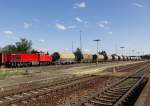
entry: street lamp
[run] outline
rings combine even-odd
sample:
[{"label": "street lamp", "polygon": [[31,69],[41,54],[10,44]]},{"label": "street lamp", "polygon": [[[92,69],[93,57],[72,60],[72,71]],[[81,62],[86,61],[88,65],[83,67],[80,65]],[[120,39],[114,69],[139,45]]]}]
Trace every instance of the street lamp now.
[{"label": "street lamp", "polygon": [[134,54],[135,50],[132,50],[132,54],[134,57]]},{"label": "street lamp", "polygon": [[119,47],[122,49],[122,56],[123,54],[123,49],[126,47],[121,46],[123,47]]},{"label": "street lamp", "polygon": [[99,46],[98,48],[99,44],[99,41],[102,41],[100,39],[96,39],[92,41],[97,42],[97,59],[96,64],[98,64],[98,50]]}]

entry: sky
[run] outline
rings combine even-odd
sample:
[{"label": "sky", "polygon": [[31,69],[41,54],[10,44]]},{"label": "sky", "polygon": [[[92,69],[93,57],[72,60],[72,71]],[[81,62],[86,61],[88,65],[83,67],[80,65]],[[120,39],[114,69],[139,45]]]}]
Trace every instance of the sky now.
[{"label": "sky", "polygon": [[[150,53],[150,1],[148,0],[0,0],[0,47],[4,47],[8,44],[13,44],[21,38],[27,38],[28,40],[32,40],[33,48],[39,50],[48,51],[52,53],[56,51],[72,51],[72,43],[73,45],[73,50],[80,46],[80,29],[81,31],[83,48],[82,46],[83,53],[84,52],[96,53],[96,42],[92,41],[95,39],[100,39],[99,46],[99,50],[106,50],[109,54],[116,53],[121,54],[121,50],[120,47],[123,46],[125,47],[123,53],[126,55],[137,54],[138,51],[141,54],[145,54]],[[132,52],[133,49],[136,52]]]}]

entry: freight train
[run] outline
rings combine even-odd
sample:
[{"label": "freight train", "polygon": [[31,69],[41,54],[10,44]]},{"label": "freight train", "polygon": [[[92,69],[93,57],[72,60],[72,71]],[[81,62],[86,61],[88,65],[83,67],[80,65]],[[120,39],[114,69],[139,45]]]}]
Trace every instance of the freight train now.
[{"label": "freight train", "polygon": [[142,59],[138,56],[126,56],[110,55],[94,54],[95,55],[88,53],[84,53],[81,55],[77,55],[73,53],[69,52],[56,52],[51,55],[37,52],[33,52],[35,53],[27,54],[29,53],[23,54],[0,54],[0,65],[5,65],[7,67],[23,67],[27,66],[42,65],[59,64],[67,64],[84,63],[90,63],[103,62],[120,61],[125,61],[129,60],[131,61],[140,60]]},{"label": "freight train", "polygon": [[98,54],[84,53],[81,55],[77,55],[73,53],[69,52],[71,53],[67,52],[54,52],[56,53],[52,54],[53,61],[51,61],[55,64],[67,64],[82,63],[89,63],[104,62],[119,61],[132,61],[141,60],[141,57],[139,56],[125,56],[113,55],[115,54],[111,55],[106,55]]}]

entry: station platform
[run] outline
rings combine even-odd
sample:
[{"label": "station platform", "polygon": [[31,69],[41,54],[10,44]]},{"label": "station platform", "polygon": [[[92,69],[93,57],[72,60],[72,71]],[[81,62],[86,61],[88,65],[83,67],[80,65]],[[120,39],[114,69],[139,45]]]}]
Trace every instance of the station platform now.
[{"label": "station platform", "polygon": [[141,93],[139,97],[134,105],[135,106],[150,106],[150,73],[146,76],[148,79],[148,81],[146,85]]}]

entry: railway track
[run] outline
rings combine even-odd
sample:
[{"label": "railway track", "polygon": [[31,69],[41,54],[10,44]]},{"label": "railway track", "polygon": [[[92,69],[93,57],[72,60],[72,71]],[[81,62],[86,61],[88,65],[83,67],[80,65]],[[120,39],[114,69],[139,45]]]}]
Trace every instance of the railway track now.
[{"label": "railway track", "polygon": [[[39,98],[44,95],[45,96],[46,94],[50,94],[49,96],[51,97],[48,97],[52,99],[51,96],[55,97],[56,96],[62,96],[68,93],[68,92],[72,92],[74,90],[80,89],[80,88],[84,86],[84,87],[89,85],[91,83],[96,81],[100,77],[96,76],[86,76],[88,77],[81,78],[77,80],[70,81],[66,82],[53,86],[45,87],[47,86],[43,87],[30,90],[27,90],[19,92],[9,95],[6,96],[6,95],[0,98],[0,106],[7,106],[12,105],[17,106],[17,105],[19,102],[19,105],[18,106],[20,106],[20,104],[21,102],[21,106],[24,105],[26,106],[30,105],[31,106],[29,100],[32,100],[37,99],[38,96]],[[51,105],[54,106],[52,102],[51,101]],[[55,99],[57,99],[56,97]],[[54,102],[56,102],[55,100]]]},{"label": "railway track", "polygon": [[[89,75],[85,75],[81,77],[71,76],[65,76],[57,78],[51,79],[51,78],[36,80],[37,81],[22,82],[24,83],[15,84],[1,88],[0,91],[0,97],[1,97],[5,96],[9,94],[10,95],[15,93],[16,92],[22,92],[38,88],[49,86],[54,86],[59,84],[63,84],[69,82],[82,79],[91,76]],[[127,68],[123,66],[121,66],[118,70],[118,71],[122,70],[120,71],[124,71],[128,69],[129,70],[133,70],[143,65],[145,63],[138,64],[140,63],[132,65],[130,66],[129,64]],[[23,88],[28,88],[24,90]],[[113,70],[112,68],[111,70]]]},{"label": "railway track", "polygon": [[126,78],[123,79],[107,88],[103,91],[97,94],[95,94],[89,99],[85,102],[77,105],[76,106],[107,106],[133,106],[134,102],[137,98],[139,94],[145,85],[147,81],[148,80],[144,78],[145,74],[149,72],[150,68],[149,66],[147,66],[142,69],[139,70],[135,73],[131,75]]},{"label": "railway track", "polygon": [[[79,63],[77,64],[73,64],[59,65],[53,65],[43,66],[45,65],[41,66],[36,66],[26,67],[22,67],[10,68],[0,67],[0,71],[2,69],[8,70],[12,69],[11,70],[15,69],[13,70],[17,69],[30,70],[30,71],[34,70],[38,70],[36,69],[41,70],[43,71],[48,69],[55,70],[65,69],[73,67],[77,67],[86,66],[84,67],[89,66],[93,66],[93,67],[97,65],[94,63]],[[107,62],[99,63],[99,65],[106,65],[110,63],[119,63],[115,61],[112,62]]]},{"label": "railway track", "polygon": [[135,68],[136,70],[136,68],[141,66],[145,64],[145,62],[142,63],[130,64],[123,66],[119,66],[111,68],[105,70],[108,72],[111,72],[115,70],[113,69],[115,68],[116,71],[119,72],[128,72],[132,70],[134,71]]},{"label": "railway track", "polygon": [[[17,85],[13,85],[15,86],[13,90],[8,89],[11,87],[6,88],[2,88],[6,90],[1,90],[0,95],[0,106],[56,106],[57,102],[56,100],[57,100],[63,96],[67,95],[67,94],[83,88],[88,88],[89,86],[93,86],[97,83],[103,79],[101,79],[102,77],[100,76],[91,75],[87,75],[80,77],[76,77],[70,78],[68,77],[63,79],[59,79],[54,83],[51,84],[48,80],[48,79],[36,81],[37,82],[30,82]],[[83,105],[88,104],[86,103],[80,103]],[[119,82],[122,83],[123,79]],[[136,79],[136,76],[134,74],[135,79]],[[135,82],[139,81],[137,80],[135,80]],[[142,71],[141,71],[142,73],[144,72]],[[140,75],[140,74],[141,73],[137,74]],[[139,76],[138,78],[140,78]],[[125,78],[124,80],[126,80]],[[78,104],[77,106],[79,106]],[[92,99],[93,101],[93,98]]]}]

